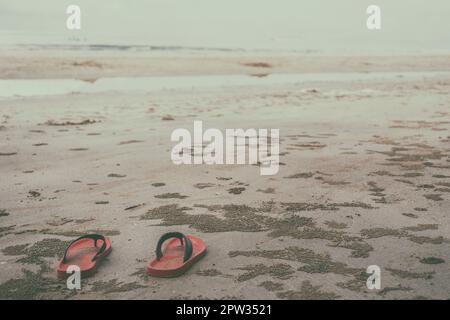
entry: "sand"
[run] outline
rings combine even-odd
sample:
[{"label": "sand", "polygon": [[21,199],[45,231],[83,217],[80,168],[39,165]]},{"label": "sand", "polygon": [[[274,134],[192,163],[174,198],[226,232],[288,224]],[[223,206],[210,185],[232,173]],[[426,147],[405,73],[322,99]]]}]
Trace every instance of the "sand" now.
[{"label": "sand", "polygon": [[[120,90],[4,98],[0,100],[0,298],[107,299],[406,299],[420,298],[449,299],[449,268],[450,149],[450,56],[354,57],[217,55],[120,53],[1,52],[0,79],[80,79],[92,84],[104,77],[169,77],[222,76],[239,75],[264,80],[275,74],[400,73],[393,78],[385,79],[386,75],[363,81],[336,80],[304,81],[282,84],[198,86],[141,91]],[[280,128],[280,172],[273,176],[261,176],[256,165],[174,165],[170,159],[170,134],[176,128],[192,129],[194,120],[201,120],[207,128]],[[82,280],[82,290],[76,292],[66,289],[65,282],[56,279],[55,268],[66,244],[77,236],[88,232],[101,232],[112,240],[113,252],[94,276]],[[150,278],[145,273],[145,267],[154,254],[157,238],[172,229],[202,237],[208,246],[209,254],[183,276],[175,279]],[[382,269],[380,290],[367,290],[365,269],[370,265],[377,265]],[[413,73],[425,76],[408,77]]]}]

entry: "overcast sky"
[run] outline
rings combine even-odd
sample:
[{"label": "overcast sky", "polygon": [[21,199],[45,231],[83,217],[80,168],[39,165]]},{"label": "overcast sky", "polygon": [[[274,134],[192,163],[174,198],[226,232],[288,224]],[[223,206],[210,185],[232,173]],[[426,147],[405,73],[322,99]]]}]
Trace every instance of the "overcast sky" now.
[{"label": "overcast sky", "polygon": [[[313,50],[328,52],[351,50],[363,53],[404,51],[419,52],[450,51],[450,0],[302,0],[69,0],[0,0],[0,40],[3,44],[18,43],[59,43],[75,37],[90,43],[118,43],[243,48]],[[382,10],[382,31],[371,32],[366,29],[366,7],[371,4],[378,4]],[[65,12],[69,4],[78,4],[82,11],[82,31],[67,31],[65,23],[67,16]]]}]

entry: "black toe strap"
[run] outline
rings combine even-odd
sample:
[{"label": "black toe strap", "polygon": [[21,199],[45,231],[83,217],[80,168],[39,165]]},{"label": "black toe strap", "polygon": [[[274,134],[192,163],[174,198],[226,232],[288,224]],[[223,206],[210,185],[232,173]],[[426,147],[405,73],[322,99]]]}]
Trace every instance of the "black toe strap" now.
[{"label": "black toe strap", "polygon": [[92,259],[92,261],[96,260],[100,254],[101,255],[106,249],[106,240],[104,236],[97,234],[87,234],[89,235],[84,235],[76,239],[70,243],[65,252],[64,255],[62,262],[65,263],[67,254],[70,247],[77,242],[82,239],[93,239],[95,247],[97,247],[97,243],[100,239],[103,243],[100,249],[97,253]]},{"label": "black toe strap", "polygon": [[162,235],[158,242],[156,250],[156,256],[158,261],[162,258],[163,254],[161,248],[162,248],[162,244],[167,240],[171,238],[179,238],[182,245],[184,244],[185,249],[184,260],[182,261],[186,262],[191,256],[193,251],[192,244],[192,243],[188,237],[187,237],[183,234],[179,232],[169,232],[163,235]]}]

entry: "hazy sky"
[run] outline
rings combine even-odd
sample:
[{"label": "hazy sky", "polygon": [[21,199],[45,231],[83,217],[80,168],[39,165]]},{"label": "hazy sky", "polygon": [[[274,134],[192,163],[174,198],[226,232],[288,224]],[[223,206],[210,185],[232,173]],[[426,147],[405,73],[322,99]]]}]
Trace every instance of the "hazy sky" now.
[{"label": "hazy sky", "polygon": [[[75,37],[90,43],[115,43],[243,48],[310,50],[318,50],[322,52],[333,52],[356,51],[362,53],[432,52],[443,51],[450,52],[450,0],[290,0],[69,0],[0,0],[0,40],[2,44],[21,43],[57,43],[66,42]],[[71,4],[80,5],[82,12],[82,31],[70,31],[66,29],[66,7]],[[366,27],[366,7],[371,4],[379,5],[382,10],[382,31],[368,31]]]}]

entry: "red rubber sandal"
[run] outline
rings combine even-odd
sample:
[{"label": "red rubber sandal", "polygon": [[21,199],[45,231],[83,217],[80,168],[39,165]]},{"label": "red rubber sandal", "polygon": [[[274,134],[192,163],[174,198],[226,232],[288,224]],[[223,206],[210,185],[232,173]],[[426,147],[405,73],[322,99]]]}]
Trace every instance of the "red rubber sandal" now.
[{"label": "red rubber sandal", "polygon": [[[91,275],[95,272],[102,260],[110,253],[112,249],[110,240],[99,234],[88,234],[80,237],[71,242],[67,248],[62,259],[59,264],[57,271],[59,278],[66,278],[71,275],[67,273],[68,266],[74,265],[79,267],[83,277]],[[102,246],[98,248],[97,244],[99,240],[102,241]]]},{"label": "red rubber sandal", "polygon": [[[184,273],[190,268],[206,254],[206,245],[202,240],[194,236],[190,235],[185,236],[184,234],[177,232],[170,232],[165,234],[159,239],[156,250],[156,258],[150,262],[147,268],[148,274],[155,277],[174,277],[179,276]],[[165,247],[163,251],[161,249],[163,243],[167,240],[173,238]]]}]

